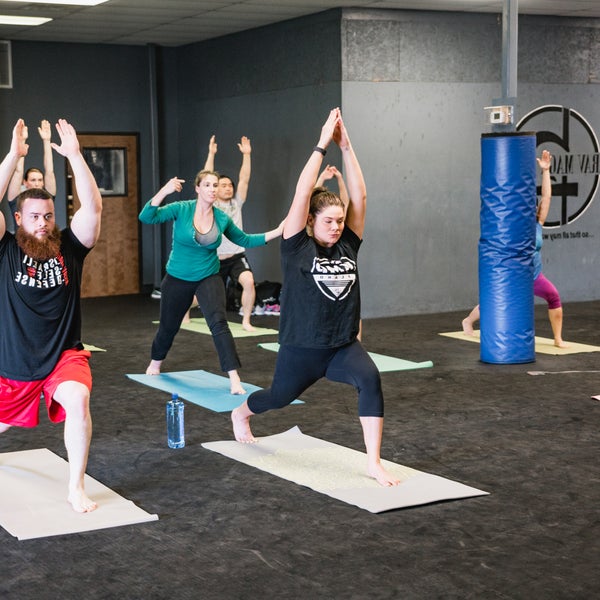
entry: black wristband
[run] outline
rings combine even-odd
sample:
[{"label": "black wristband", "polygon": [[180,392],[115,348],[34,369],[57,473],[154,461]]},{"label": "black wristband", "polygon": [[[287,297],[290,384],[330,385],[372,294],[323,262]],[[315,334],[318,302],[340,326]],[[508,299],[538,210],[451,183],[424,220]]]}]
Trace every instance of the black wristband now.
[{"label": "black wristband", "polygon": [[313,152],[318,152],[324,156],[326,155],[326,150],[318,146],[316,146],[313,148]]}]

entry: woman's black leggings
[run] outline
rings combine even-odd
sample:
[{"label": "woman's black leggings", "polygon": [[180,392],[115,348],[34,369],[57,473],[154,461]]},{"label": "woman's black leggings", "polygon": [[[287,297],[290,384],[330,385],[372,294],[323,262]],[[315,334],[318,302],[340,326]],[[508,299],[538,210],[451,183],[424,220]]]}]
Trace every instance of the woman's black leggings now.
[{"label": "woman's black leggings", "polygon": [[212,275],[200,281],[185,281],[166,274],[161,285],[160,321],[158,331],[153,341],[151,355],[152,360],[164,360],[180,327],[182,319],[190,307],[195,295],[210,330],[219,358],[222,371],[226,372],[240,368],[241,364],[236,350],[235,343],[227,322],[225,289],[223,281],[219,274]]},{"label": "woman's black leggings", "polygon": [[272,409],[281,408],[289,404],[320,378],[325,377],[331,381],[347,383],[355,387],[358,392],[358,416],[373,417],[383,417],[383,398],[380,375],[374,362],[359,342],[355,341],[349,345],[333,349],[300,348],[282,345],[279,349],[273,381],[270,388],[253,392],[248,399],[248,407],[253,413],[258,414]]}]

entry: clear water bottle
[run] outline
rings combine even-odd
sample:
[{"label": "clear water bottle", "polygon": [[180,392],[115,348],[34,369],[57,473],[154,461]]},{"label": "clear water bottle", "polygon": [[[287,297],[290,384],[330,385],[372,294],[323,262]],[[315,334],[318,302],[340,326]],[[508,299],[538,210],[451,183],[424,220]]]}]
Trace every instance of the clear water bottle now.
[{"label": "clear water bottle", "polygon": [[184,403],[179,398],[177,393],[173,393],[171,400],[168,401],[166,405],[166,412],[167,430],[168,446],[171,448],[183,448],[185,444],[184,415]]}]

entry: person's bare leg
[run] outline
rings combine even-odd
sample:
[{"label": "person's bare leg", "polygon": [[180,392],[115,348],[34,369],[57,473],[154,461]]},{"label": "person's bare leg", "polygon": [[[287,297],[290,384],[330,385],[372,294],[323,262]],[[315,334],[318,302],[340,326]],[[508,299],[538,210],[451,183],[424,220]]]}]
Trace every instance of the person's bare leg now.
[{"label": "person's bare leg", "polygon": [[359,330],[357,336],[357,340],[360,342],[362,342],[362,319],[360,319],[359,322]]},{"label": "person's bare leg", "polygon": [[231,412],[231,417],[235,439],[241,443],[255,443],[258,441],[252,434],[249,423],[250,417],[254,415],[248,407],[247,401],[246,401]]},{"label": "person's bare leg", "polygon": [[68,501],[76,512],[84,513],[94,511],[98,505],[86,495],[84,487],[84,479],[92,433],[92,422],[89,410],[89,390],[83,384],[73,381],[60,383],[53,398],[62,405],[66,413],[66,418],[64,428],[64,440],[67,451],[70,472],[69,483]]},{"label": "person's bare leg", "polygon": [[474,335],[474,324],[480,319],[480,315],[479,304],[472,309],[472,310],[468,316],[462,321],[463,332],[468,335]]},{"label": "person's bare leg", "polygon": [[553,332],[554,342],[554,346],[561,348],[565,348],[569,347],[569,344],[563,341],[562,336],[563,308],[559,307],[554,309],[548,309],[548,313],[551,326]]},{"label": "person's bare leg", "polygon": [[251,325],[250,320],[251,315],[254,308],[256,294],[253,275],[251,271],[245,271],[240,274],[238,281],[242,288],[241,302],[243,310],[242,323],[243,330],[254,331],[257,329]]},{"label": "person's bare leg", "polygon": [[161,371],[161,365],[163,361],[161,360],[151,360],[146,370],[146,374],[149,375],[159,375]]},{"label": "person's bare leg", "polygon": [[360,417],[367,454],[368,465],[367,470],[368,475],[376,479],[379,484],[383,486],[391,486],[398,485],[400,481],[384,469],[381,463],[380,454],[381,443],[383,428],[383,418],[377,417]]},{"label": "person's bare leg", "polygon": [[242,395],[246,393],[245,389],[241,386],[241,380],[237,371],[238,370],[232,370],[228,372],[228,376],[230,380],[230,393],[234,395]]}]

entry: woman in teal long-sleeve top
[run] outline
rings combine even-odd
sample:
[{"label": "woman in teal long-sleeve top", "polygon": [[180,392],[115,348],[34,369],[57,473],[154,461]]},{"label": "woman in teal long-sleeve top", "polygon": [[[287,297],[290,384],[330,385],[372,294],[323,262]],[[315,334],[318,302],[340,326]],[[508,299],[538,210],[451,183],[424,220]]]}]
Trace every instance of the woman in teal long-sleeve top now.
[{"label": "woman in teal long-sleeve top", "polygon": [[167,354],[180,327],[181,322],[195,296],[210,329],[219,357],[221,369],[229,375],[232,394],[244,394],[238,371],[240,364],[232,334],[227,324],[225,288],[219,273],[220,265],[217,250],[224,235],[233,242],[244,247],[257,247],[281,235],[282,224],[276,229],[260,234],[247,234],[238,228],[226,214],[213,206],[218,182],[218,174],[211,171],[200,171],[195,180],[196,200],[177,201],[161,207],[164,198],[174,192],[180,192],[184,181],[175,177],[169,180],[143,208],[139,216],[140,221],[147,224],[155,224],[173,221],[172,249],[166,266],[166,274],[161,285],[160,321],[159,328],[152,345],[151,359],[145,374],[155,375],[160,373],[161,365]]}]

